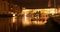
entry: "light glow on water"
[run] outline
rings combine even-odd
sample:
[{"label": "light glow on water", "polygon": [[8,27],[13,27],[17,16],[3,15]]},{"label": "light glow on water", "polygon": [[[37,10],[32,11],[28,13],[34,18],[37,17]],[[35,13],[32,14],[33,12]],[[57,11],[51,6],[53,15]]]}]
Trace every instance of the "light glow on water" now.
[{"label": "light glow on water", "polygon": [[48,21],[33,21],[32,23],[35,25],[43,25]]},{"label": "light glow on water", "polygon": [[16,18],[18,17],[13,17],[12,19],[12,23],[14,23],[18,20]]},{"label": "light glow on water", "polygon": [[28,14],[24,14],[24,16],[22,20],[22,22],[23,26],[27,26],[31,24],[29,17],[25,16]]},{"label": "light glow on water", "polygon": [[26,18],[26,14],[24,16],[25,18],[25,22],[27,19]]}]

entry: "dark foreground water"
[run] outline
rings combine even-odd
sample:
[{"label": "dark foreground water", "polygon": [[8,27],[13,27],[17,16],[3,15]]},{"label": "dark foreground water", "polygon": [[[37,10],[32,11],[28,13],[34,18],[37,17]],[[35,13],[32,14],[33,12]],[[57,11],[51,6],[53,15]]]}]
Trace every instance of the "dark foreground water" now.
[{"label": "dark foreground water", "polygon": [[[57,23],[53,21],[52,17],[51,19],[48,19],[49,21],[46,23],[46,25],[42,25],[41,27],[40,25],[30,25],[30,26],[23,27],[23,25],[22,25],[22,17],[0,17],[0,32],[50,32],[51,31],[51,32],[57,32],[60,31],[60,30],[59,30],[60,28],[59,27],[60,27],[60,25],[59,25]],[[51,19],[52,19],[52,20]]]},{"label": "dark foreground water", "polygon": [[[26,24],[28,23],[22,24],[22,23],[24,20],[25,19],[22,20],[22,18],[25,18],[23,17],[0,17],[0,32],[30,32],[37,31],[35,32],[40,31],[44,30],[43,31],[45,30],[40,26],[36,25],[38,26],[33,25],[27,26],[25,27]],[[29,18],[26,19],[29,20]],[[30,24],[28,24],[28,25],[29,25]],[[24,25],[24,26],[23,26],[23,25]]]},{"label": "dark foreground water", "polygon": [[20,17],[0,17],[0,32],[10,32],[17,31],[18,27],[18,26],[22,25],[18,23],[22,22],[21,21]]}]

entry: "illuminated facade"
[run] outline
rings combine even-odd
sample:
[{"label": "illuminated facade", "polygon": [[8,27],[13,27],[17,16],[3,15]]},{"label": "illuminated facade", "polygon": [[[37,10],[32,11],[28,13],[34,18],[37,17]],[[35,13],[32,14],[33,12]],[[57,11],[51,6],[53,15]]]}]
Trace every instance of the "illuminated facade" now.
[{"label": "illuminated facade", "polygon": [[[24,9],[22,10],[22,14],[24,14],[24,17],[22,18],[22,23],[23,25],[31,25],[31,24],[34,24],[34,25],[44,25],[45,23],[47,23],[48,16],[46,15],[51,14],[51,15],[54,15],[54,14],[58,13],[56,8],[45,8],[45,9]],[[30,16],[27,16],[27,15],[30,15]],[[40,11],[40,13],[39,12]],[[35,15],[34,14],[35,14]],[[41,14],[41,15],[40,14]],[[40,16],[39,15],[40,15]]]},{"label": "illuminated facade", "polygon": [[21,11],[20,7],[16,4],[12,3],[7,2],[9,1],[3,0],[5,1],[1,0],[0,1],[0,12],[1,10],[0,14],[9,14],[9,12],[17,13],[17,14],[21,12]]}]

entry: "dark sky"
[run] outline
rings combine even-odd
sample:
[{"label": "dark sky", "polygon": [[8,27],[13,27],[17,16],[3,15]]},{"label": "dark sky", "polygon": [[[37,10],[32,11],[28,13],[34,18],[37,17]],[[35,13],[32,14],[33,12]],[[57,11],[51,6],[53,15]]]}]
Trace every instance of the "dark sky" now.
[{"label": "dark sky", "polygon": [[[9,0],[17,4],[21,7],[32,8],[48,8],[48,0]],[[54,0],[51,0],[51,8],[54,8]],[[60,0],[56,0],[56,5],[59,6],[60,4]],[[50,8],[50,7],[49,6],[49,8]]]}]

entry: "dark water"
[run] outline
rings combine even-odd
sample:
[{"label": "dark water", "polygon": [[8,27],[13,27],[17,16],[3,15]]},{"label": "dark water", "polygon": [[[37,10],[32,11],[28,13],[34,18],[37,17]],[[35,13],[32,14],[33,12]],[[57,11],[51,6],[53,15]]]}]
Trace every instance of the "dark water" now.
[{"label": "dark water", "polygon": [[0,17],[0,31],[3,32],[9,32],[10,26],[9,28],[11,19],[10,17],[5,18],[7,17]]},{"label": "dark water", "polygon": [[[20,17],[0,17],[0,32],[13,32],[14,30],[16,31],[19,25],[20,26],[20,24],[19,24],[20,22],[19,21],[22,21],[19,19],[18,18],[20,18]],[[18,19],[18,20],[17,19]]]},{"label": "dark water", "polygon": [[[53,22],[53,20],[51,20],[53,18],[49,19],[49,21],[46,23],[47,24],[42,26],[38,25],[32,25],[24,27],[22,25],[22,17],[0,17],[0,32],[44,32],[48,31],[49,32],[49,31],[56,32],[60,31],[58,27],[60,27],[57,23]],[[28,20],[28,19],[27,18],[27,20]]]},{"label": "dark water", "polygon": [[[29,26],[24,28],[22,25],[22,17],[0,17],[0,32],[23,32],[28,31],[29,32],[30,30],[33,31],[35,30],[40,31],[38,30],[42,31],[40,29],[43,29],[41,27],[36,28],[37,26],[34,27],[33,25],[29,27]],[[39,29],[37,28],[41,28]],[[27,18],[27,20],[28,20],[28,19]],[[31,29],[32,29],[33,30],[31,30]]]}]

